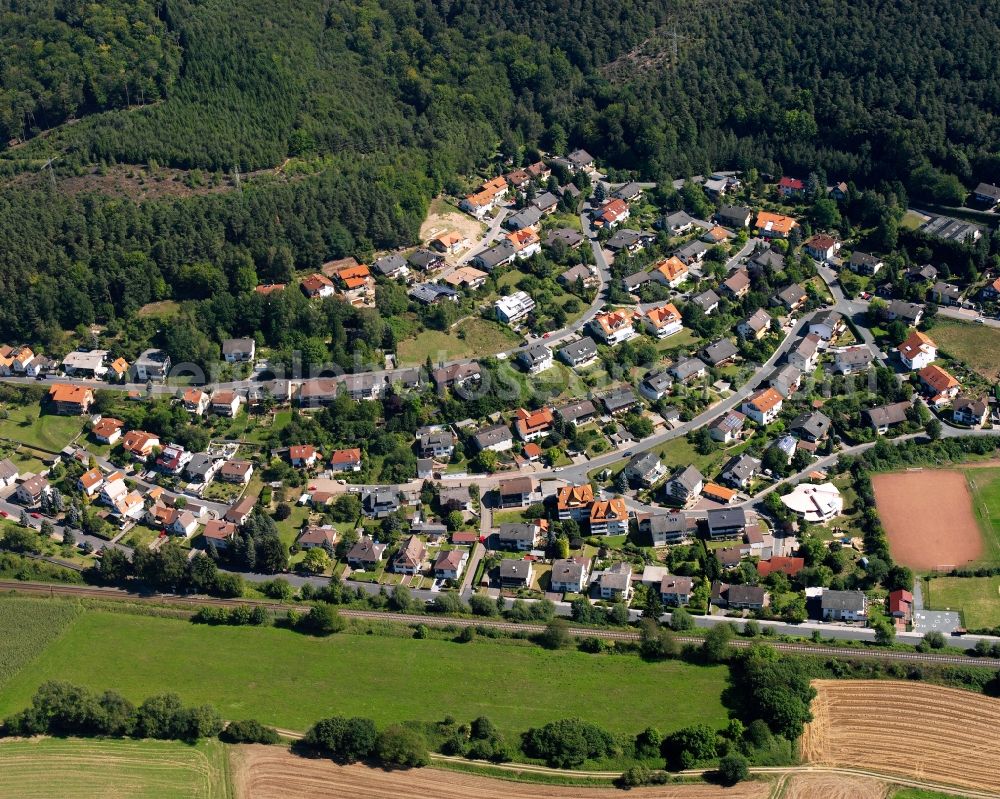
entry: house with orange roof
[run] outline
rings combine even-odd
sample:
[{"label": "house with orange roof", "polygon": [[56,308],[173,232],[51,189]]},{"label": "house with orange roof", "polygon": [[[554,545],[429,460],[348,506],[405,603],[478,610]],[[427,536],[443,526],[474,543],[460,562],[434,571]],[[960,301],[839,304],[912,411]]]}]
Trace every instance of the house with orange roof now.
[{"label": "house with orange roof", "polygon": [[289,447],[289,457],[292,466],[299,468],[310,468],[315,465],[317,458],[317,450],[311,445],[293,445]]},{"label": "house with orange roof", "polygon": [[267,284],[259,285],[254,288],[254,292],[259,295],[266,296],[277,293],[281,293],[287,288],[287,284],[283,283],[275,283],[271,284]]},{"label": "house with orange roof", "polygon": [[522,453],[529,462],[534,462],[540,459],[542,452],[541,447],[534,443],[526,443],[522,449]]},{"label": "house with orange roof", "polygon": [[702,493],[706,498],[724,504],[729,504],[735,501],[738,495],[736,490],[722,486],[718,484],[709,482],[703,486]]},{"label": "house with orange roof", "polygon": [[123,421],[110,417],[100,417],[94,424],[91,431],[96,440],[102,443],[113,445],[122,435]]},{"label": "house with orange roof", "polygon": [[756,392],[743,402],[742,412],[754,421],[761,425],[767,425],[776,419],[782,409],[783,399],[782,395],[774,388],[767,388]]},{"label": "house with orange roof", "polygon": [[612,228],[628,219],[630,215],[630,210],[628,204],[624,201],[618,198],[613,198],[596,210],[593,220],[594,227],[601,228],[605,227]]},{"label": "house with orange roof", "polygon": [[210,543],[214,545],[217,550],[222,550],[227,548],[235,539],[237,532],[237,526],[233,523],[217,519],[212,519],[206,523],[204,530],[202,532],[202,543],[206,546]]},{"label": "house with orange roof", "polygon": [[94,468],[87,471],[78,478],[77,487],[88,497],[93,497],[100,489],[104,481],[104,476],[100,469]]},{"label": "house with orange roof", "polygon": [[633,315],[631,311],[620,309],[614,311],[598,313],[589,324],[590,329],[598,339],[610,346],[615,346],[637,336],[633,323]]},{"label": "house with orange roof", "polygon": [[31,348],[27,346],[22,346],[17,348],[10,354],[11,362],[10,369],[15,373],[25,374],[28,364],[34,359],[35,354]]},{"label": "house with orange roof", "polygon": [[589,483],[580,485],[568,485],[561,488],[557,496],[557,508],[558,518],[562,521],[572,519],[579,521],[590,519],[590,509],[594,501],[593,487]]},{"label": "house with orange roof", "polygon": [[93,390],[85,386],[66,384],[55,384],[49,388],[48,398],[55,413],[61,415],[77,415],[87,413],[95,400]]},{"label": "house with orange roof", "polygon": [[720,225],[716,225],[704,233],[701,237],[701,241],[711,244],[723,244],[735,236],[733,233]]},{"label": "house with orange roof", "polygon": [[125,434],[122,441],[123,449],[131,454],[134,458],[141,459],[146,459],[151,455],[154,449],[160,447],[160,439],[154,434],[139,430],[132,430]]},{"label": "house with orange roof", "polygon": [[515,249],[516,257],[520,259],[526,259],[533,256],[541,251],[541,244],[539,235],[535,230],[528,228],[524,228],[507,234],[507,238],[511,243]]},{"label": "house with orange roof", "polygon": [[242,399],[237,392],[230,390],[217,390],[211,395],[210,404],[211,410],[213,414],[230,417],[234,417],[238,414]]},{"label": "house with orange roof", "polygon": [[182,400],[185,410],[198,416],[203,415],[209,405],[210,399],[207,393],[196,388],[190,388],[183,391]]},{"label": "house with orange roof", "polygon": [[367,265],[360,264],[344,267],[335,273],[337,283],[341,288],[343,296],[354,305],[358,305],[374,300],[375,281]]},{"label": "house with orange roof", "polygon": [[980,294],[983,300],[988,301],[996,301],[1000,296],[1000,277],[998,277],[983,288]]},{"label": "house with orange roof", "polygon": [[483,183],[477,191],[467,196],[460,202],[459,207],[479,219],[483,218],[505,198],[508,192],[508,185],[505,177],[497,177]]},{"label": "house with orange roof", "polygon": [[534,411],[529,411],[523,408],[518,408],[515,414],[515,421],[514,426],[518,436],[522,441],[529,442],[545,436],[550,432],[554,423],[554,417],[551,409],[544,407]]},{"label": "house with orange roof", "polygon": [[623,498],[618,497],[603,501],[597,501],[592,504],[589,515],[590,531],[591,535],[624,535],[628,533],[628,510]]},{"label": "house with orange roof", "polygon": [[670,288],[676,288],[688,278],[689,274],[688,266],[676,256],[671,257],[657,264],[652,273],[654,279]]},{"label": "house with orange roof", "polygon": [[356,472],[360,471],[362,462],[362,456],[360,448],[351,448],[336,450],[332,453],[330,460],[330,467],[332,471],[349,471]]},{"label": "house with orange roof", "polygon": [[456,231],[448,231],[431,240],[431,246],[441,252],[446,253],[455,254],[471,246],[470,240]]},{"label": "house with orange roof", "polygon": [[644,325],[657,339],[664,339],[679,332],[683,329],[682,316],[672,302],[664,305],[649,309],[644,315],[642,319]]},{"label": "house with orange roof", "polygon": [[902,363],[912,370],[920,370],[929,365],[936,359],[937,350],[936,345],[927,335],[914,329],[906,339],[897,347]]},{"label": "house with orange roof", "polygon": [[301,281],[300,286],[305,295],[311,299],[333,296],[335,293],[335,287],[333,282],[327,277],[319,273],[313,273]]},{"label": "house with orange roof", "polygon": [[116,382],[120,382],[124,380],[129,370],[130,366],[128,362],[123,358],[119,357],[112,361],[109,367],[108,377]]},{"label": "house with orange roof", "polygon": [[784,239],[788,237],[791,231],[798,223],[791,217],[762,210],[758,214],[756,221],[756,227],[759,235],[766,239],[777,238]]},{"label": "house with orange roof", "polygon": [[946,405],[959,393],[960,387],[959,381],[939,366],[932,364],[925,367],[918,372],[919,379],[928,397],[928,402],[936,407]]}]

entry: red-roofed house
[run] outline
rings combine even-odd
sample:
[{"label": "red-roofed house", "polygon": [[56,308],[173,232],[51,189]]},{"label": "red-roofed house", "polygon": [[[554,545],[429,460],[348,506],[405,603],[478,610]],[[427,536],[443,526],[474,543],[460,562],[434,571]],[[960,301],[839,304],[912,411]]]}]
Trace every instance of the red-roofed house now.
[{"label": "red-roofed house", "polygon": [[629,218],[630,212],[629,206],[621,199],[616,198],[610,200],[601,207],[597,212],[593,222],[595,227],[614,227]]},{"label": "red-roofed house", "polygon": [[937,406],[945,405],[958,394],[960,387],[959,381],[939,366],[932,364],[920,370],[918,374],[921,383],[929,397],[930,404]]},{"label": "red-roofed house", "polygon": [[312,298],[319,298],[331,296],[335,293],[335,288],[334,284],[330,279],[320,273],[315,273],[302,280],[300,287],[307,297]]},{"label": "red-roofed house", "polygon": [[551,409],[544,407],[535,411],[528,411],[522,408],[516,410],[515,429],[521,441],[532,441],[547,435],[552,428],[554,421],[554,417]]},{"label": "red-roofed house", "polygon": [[311,445],[294,445],[289,447],[289,457],[292,466],[299,468],[310,468],[315,465],[317,457],[316,449]]},{"label": "red-roofed house", "polygon": [[887,608],[889,613],[898,623],[907,624],[912,620],[913,604],[913,596],[911,592],[904,589],[899,589],[889,593],[887,601]]},{"label": "red-roofed house", "polygon": [[787,197],[797,197],[802,196],[805,190],[805,185],[802,180],[784,176],[778,182],[778,189],[782,196]]},{"label": "red-roofed house", "polygon": [[779,572],[789,577],[794,577],[804,568],[805,564],[804,559],[800,557],[776,557],[765,560],[758,561],[757,568],[759,576],[763,578],[774,572]]},{"label": "red-roofed house", "polygon": [[345,449],[337,450],[332,453],[330,461],[330,468],[334,471],[360,471],[362,459],[360,448]]}]

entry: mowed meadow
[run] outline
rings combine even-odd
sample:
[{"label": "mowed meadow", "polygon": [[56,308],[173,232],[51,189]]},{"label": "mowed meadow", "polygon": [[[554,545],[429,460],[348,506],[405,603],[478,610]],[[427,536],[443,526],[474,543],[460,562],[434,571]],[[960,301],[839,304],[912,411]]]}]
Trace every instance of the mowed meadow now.
[{"label": "mowed meadow", "polygon": [[580,716],[615,732],[637,733],[651,724],[666,733],[700,721],[718,729],[726,723],[727,713],[720,699],[728,675],[724,666],[703,667],[676,661],[649,664],[632,655],[591,655],[569,650],[552,652],[522,641],[478,639],[467,644],[432,638],[415,640],[404,634],[340,634],[320,640],[279,628],[207,627],[183,620],[86,610],[30,664],[0,687],[0,718],[25,707],[39,684],[50,679],[69,680],[97,690],[112,688],[136,703],[156,692],[173,691],[188,703],[213,703],[227,719],[252,717],[284,729],[303,730],[321,717],[335,714],[367,716],[381,725],[401,720],[436,721],[448,715],[465,720],[486,714],[510,736],[558,718]]}]

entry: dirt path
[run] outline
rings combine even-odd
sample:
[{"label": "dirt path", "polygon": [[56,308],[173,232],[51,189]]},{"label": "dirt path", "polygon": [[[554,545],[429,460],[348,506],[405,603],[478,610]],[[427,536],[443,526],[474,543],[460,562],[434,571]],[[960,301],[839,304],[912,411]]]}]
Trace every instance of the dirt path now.
[{"label": "dirt path", "polygon": [[[397,799],[402,796],[433,797],[437,799],[578,799],[611,799],[622,794],[615,789],[541,785],[508,781],[437,769],[383,770],[359,765],[339,766],[327,760],[304,759],[278,747],[243,746],[233,749],[233,780],[236,799],[376,799]],[[675,785],[633,790],[628,794],[649,799],[767,799],[771,786],[769,782],[749,782],[728,789],[706,784]]]}]

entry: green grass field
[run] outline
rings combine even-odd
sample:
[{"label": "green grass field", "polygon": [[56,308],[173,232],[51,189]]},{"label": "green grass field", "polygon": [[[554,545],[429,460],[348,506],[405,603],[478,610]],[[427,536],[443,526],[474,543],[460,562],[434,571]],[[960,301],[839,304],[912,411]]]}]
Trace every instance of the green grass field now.
[{"label": "green grass field", "polygon": [[1000,360],[995,356],[1000,347],[1000,329],[939,317],[935,319],[933,327],[928,333],[942,351],[966,364],[973,370],[993,381],[1000,379]]},{"label": "green grass field", "polygon": [[94,797],[127,797],[131,799],[225,799],[230,796],[227,755],[224,745],[213,739],[194,745],[177,742],[155,741],[56,739],[32,739],[0,741],[0,799],[90,799]]},{"label": "green grass field", "polygon": [[987,563],[996,564],[1000,563],[1000,468],[987,468],[964,469],[972,498],[974,513],[983,535],[984,550],[982,560]]},{"label": "green grass field", "polygon": [[914,788],[902,788],[892,794],[892,799],[960,799],[959,795],[942,793]]},{"label": "green grass field", "polygon": [[40,406],[36,404],[26,406],[4,405],[8,417],[0,420],[0,437],[23,443],[50,452],[57,453],[84,429],[83,417],[74,416],[40,415]]},{"label": "green grass field", "polygon": [[942,577],[929,580],[930,589],[925,600],[930,608],[942,610],[947,609],[961,609],[963,616],[963,624],[970,629],[990,628],[1000,626],[1000,575],[991,577]]},{"label": "green grass field", "polygon": [[46,600],[18,598],[0,602],[0,681],[1,687],[41,654],[53,641],[57,639],[79,614],[79,607],[69,603],[54,603]]},{"label": "green grass field", "polygon": [[283,728],[303,730],[319,718],[334,714],[368,716],[381,725],[400,720],[434,721],[450,714],[464,720],[487,714],[504,732],[514,736],[530,727],[563,717],[581,716],[616,732],[637,732],[651,724],[666,733],[699,721],[720,728],[728,718],[720,699],[727,677],[726,667],[700,667],[676,661],[649,664],[633,656],[593,656],[574,651],[553,652],[515,642],[479,640],[464,645],[444,640],[345,634],[319,640],[278,628],[238,628],[198,626],[181,620],[87,611],[27,669],[23,669],[0,692],[0,718],[25,707],[39,684],[48,679],[66,679],[96,689],[113,688],[135,702],[158,691],[176,691],[187,703],[213,703],[226,719],[252,717]]},{"label": "green grass field", "polygon": [[[447,360],[492,355],[516,346],[520,340],[513,332],[497,323],[478,318],[468,318],[449,331],[425,330],[412,339],[401,341],[398,347],[399,364],[422,365],[428,356],[436,363],[441,360]],[[464,339],[457,336],[460,331],[465,333]]]}]

